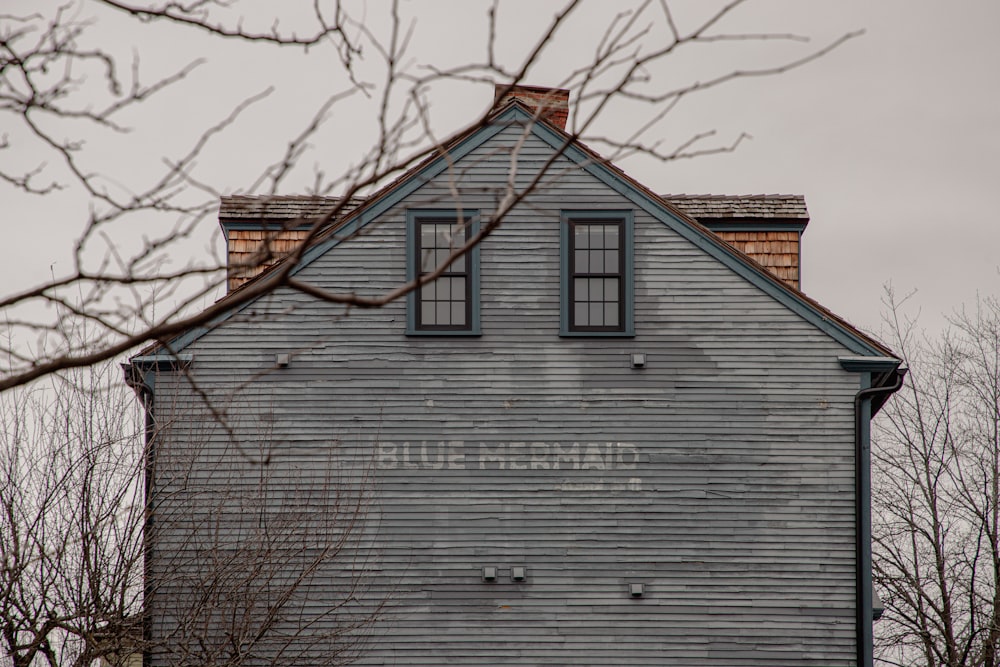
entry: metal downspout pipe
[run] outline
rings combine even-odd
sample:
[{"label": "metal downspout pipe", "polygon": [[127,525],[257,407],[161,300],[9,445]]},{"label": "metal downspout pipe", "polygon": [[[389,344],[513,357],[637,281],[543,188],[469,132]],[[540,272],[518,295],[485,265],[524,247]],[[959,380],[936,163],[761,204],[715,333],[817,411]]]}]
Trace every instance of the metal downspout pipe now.
[{"label": "metal downspout pipe", "polygon": [[873,667],[873,600],[871,544],[872,539],[871,520],[871,465],[870,432],[867,422],[873,415],[863,409],[866,402],[879,395],[893,393],[902,387],[903,380],[907,372],[907,368],[897,368],[895,382],[889,386],[864,388],[856,393],[854,403],[855,412],[856,510],[857,540],[857,615],[858,667]]}]

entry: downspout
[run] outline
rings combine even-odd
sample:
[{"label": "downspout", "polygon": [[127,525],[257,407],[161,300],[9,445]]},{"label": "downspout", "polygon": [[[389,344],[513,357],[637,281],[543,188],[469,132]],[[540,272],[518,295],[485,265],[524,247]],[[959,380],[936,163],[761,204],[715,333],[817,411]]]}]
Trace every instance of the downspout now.
[{"label": "downspout", "polygon": [[126,384],[134,390],[144,409],[144,487],[143,491],[144,503],[143,538],[143,598],[141,626],[142,630],[142,667],[151,667],[151,657],[149,649],[151,643],[151,624],[147,605],[151,594],[150,574],[151,570],[150,525],[153,516],[151,504],[151,496],[153,468],[153,440],[155,431],[153,379],[147,377],[149,370],[133,360],[132,363],[122,364]]},{"label": "downspout", "polygon": [[142,667],[151,667],[152,630],[148,607],[155,577],[152,573],[151,532],[155,516],[152,496],[155,480],[156,420],[154,411],[156,378],[159,373],[178,371],[189,367],[194,359],[191,353],[180,354],[172,353],[134,356],[127,364],[122,364],[126,384],[135,391],[143,406],[145,415],[145,440],[143,549],[144,571],[142,620],[143,636]]},{"label": "downspout", "polygon": [[[856,474],[855,478],[857,539],[856,548],[858,574],[857,579],[857,614],[858,666],[863,667],[873,667],[873,612],[871,498],[871,445],[870,440],[871,400],[878,396],[892,394],[901,388],[908,369],[898,367],[899,360],[893,359],[895,367],[890,372],[896,375],[892,385],[861,388],[856,394],[854,399],[855,419],[855,448]],[[866,370],[866,384],[871,384],[874,368],[851,368],[848,361],[842,358],[841,363],[847,370]],[[887,372],[879,377],[886,378]]]}]

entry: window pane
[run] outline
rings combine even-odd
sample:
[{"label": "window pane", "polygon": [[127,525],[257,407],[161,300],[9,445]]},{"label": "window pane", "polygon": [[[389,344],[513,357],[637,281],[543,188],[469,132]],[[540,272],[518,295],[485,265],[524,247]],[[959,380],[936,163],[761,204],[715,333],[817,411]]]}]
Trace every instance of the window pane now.
[{"label": "window pane", "polygon": [[454,246],[457,238],[455,230],[449,225],[441,223],[435,225],[436,229],[435,247],[442,249],[447,249]]},{"label": "window pane", "polygon": [[574,224],[574,248],[585,249],[590,247],[589,239],[589,229],[587,225],[583,224]]},{"label": "window pane", "polygon": [[601,225],[592,223],[587,225],[587,226],[590,231],[590,249],[600,249],[603,243],[603,234]]},{"label": "window pane", "polygon": [[439,325],[447,325],[451,324],[450,319],[450,306],[448,302],[436,302],[436,316],[437,318],[435,323]]},{"label": "window pane", "polygon": [[574,324],[578,326],[590,326],[589,316],[588,318],[589,312],[587,303],[583,303],[577,302],[574,307]]},{"label": "window pane", "polygon": [[618,250],[604,250],[604,271],[608,273],[619,273],[619,261],[618,263],[619,255]]},{"label": "window pane", "polygon": [[451,325],[465,325],[465,302],[451,302]]},{"label": "window pane", "polygon": [[420,224],[420,241],[421,249],[424,250],[430,249],[435,247],[435,224]]},{"label": "window pane", "polygon": [[590,325],[595,326],[603,326],[603,305],[599,303],[591,303],[589,306]]},{"label": "window pane", "polygon": [[581,278],[574,278],[574,285],[575,299],[578,301],[587,301],[589,292],[588,287],[589,279]]},{"label": "window pane", "polygon": [[420,269],[421,273],[426,273],[432,270],[435,266],[435,260],[436,258],[434,249],[429,250],[425,249],[421,253],[421,264]]},{"label": "window pane", "polygon": [[605,272],[603,257],[603,251],[599,250],[589,250],[590,258],[591,273],[601,273]]},{"label": "window pane", "polygon": [[465,278],[449,278],[451,285],[451,298],[455,300],[464,301],[466,298],[465,288],[466,284]]},{"label": "window pane", "polygon": [[604,236],[603,247],[606,249],[619,249],[619,225],[604,225]]},{"label": "window pane", "polygon": [[451,298],[450,293],[450,280],[446,278],[439,278],[434,282],[437,286],[436,297],[439,300],[448,300]]},{"label": "window pane", "polygon": [[432,271],[442,264],[448,255],[447,251],[441,249],[437,249],[428,253],[431,257],[431,264],[425,268],[426,271]]},{"label": "window pane", "polygon": [[604,300],[610,302],[618,302],[619,298],[619,279],[614,278],[603,279],[604,287]]},{"label": "window pane", "polygon": [[593,278],[589,279],[590,287],[590,300],[595,301],[604,301],[604,281],[599,278]]},{"label": "window pane", "polygon": [[[465,255],[455,258],[453,262],[447,267],[447,271],[462,272],[465,270]],[[449,249],[443,249],[439,251],[440,255],[440,263],[444,264],[448,258],[457,248],[457,246]]]},{"label": "window pane", "polygon": [[604,305],[604,326],[618,326],[619,322],[618,317],[618,305],[616,304],[609,303]]},{"label": "window pane", "polygon": [[421,324],[426,325],[432,325],[437,324],[435,317],[435,304],[432,302],[423,302],[421,305]]},{"label": "window pane", "polygon": [[588,260],[588,250],[575,250],[575,264],[574,269],[576,273],[590,273],[590,264]]},{"label": "window pane", "polygon": [[429,283],[422,286],[420,296],[422,301],[434,301],[436,298],[436,281]]}]

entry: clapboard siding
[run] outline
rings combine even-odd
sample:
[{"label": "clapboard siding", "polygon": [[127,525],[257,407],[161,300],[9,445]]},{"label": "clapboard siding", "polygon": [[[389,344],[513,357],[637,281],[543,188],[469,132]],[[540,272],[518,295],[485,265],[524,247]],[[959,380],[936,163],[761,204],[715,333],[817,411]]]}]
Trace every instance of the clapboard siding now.
[{"label": "clapboard siding", "polygon": [[[850,352],[806,321],[589,175],[560,159],[560,177],[518,205],[481,248],[482,336],[470,338],[405,337],[405,305],[401,300],[378,310],[346,310],[285,289],[262,299],[184,350],[194,355],[190,376],[228,416],[239,447],[211,417],[185,377],[164,372],[156,383],[160,429],[154,566],[197,552],[213,524],[238,532],[239,499],[253,498],[261,488],[253,457],[270,456],[266,486],[276,505],[325,512],[329,496],[309,492],[309,484],[341,485],[355,491],[365,470],[372,476],[362,543],[370,599],[388,603],[359,665],[847,665],[856,663],[853,402],[858,378],[841,370],[836,358]],[[635,223],[635,338],[559,338],[559,212],[569,210],[633,210]],[[366,229],[301,270],[297,278],[330,290],[376,295],[405,280],[405,209],[454,207],[451,185],[460,188],[462,208],[493,212],[519,131],[510,127],[459,162],[457,183],[433,179]],[[304,608],[320,614],[346,574],[333,563],[310,588]],[[531,136],[518,157],[518,183],[527,184],[551,150]],[[150,607],[165,609],[191,585],[180,580],[164,582]],[[501,569],[497,583],[481,582],[480,569],[489,564]],[[647,369],[630,369],[628,354],[646,352]],[[507,570],[525,565],[527,581],[511,582]],[[293,354],[288,369],[273,368],[277,353]],[[644,583],[645,596],[630,599],[627,583]],[[328,522],[314,539],[337,533]]]}]

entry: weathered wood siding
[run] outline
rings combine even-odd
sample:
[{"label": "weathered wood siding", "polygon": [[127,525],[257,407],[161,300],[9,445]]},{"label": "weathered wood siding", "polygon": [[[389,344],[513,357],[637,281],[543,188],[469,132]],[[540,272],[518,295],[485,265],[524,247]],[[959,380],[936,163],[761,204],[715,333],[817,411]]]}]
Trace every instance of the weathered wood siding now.
[{"label": "weathered wood siding", "polygon": [[[360,665],[849,665],[855,663],[855,550],[852,400],[858,378],[839,369],[845,348],[591,177],[561,161],[559,179],[530,196],[482,246],[482,337],[406,337],[403,301],[372,311],[350,311],[282,289],[185,349],[195,355],[190,377],[231,415],[232,440],[219,425],[205,431],[203,408],[183,377],[161,377],[157,384],[157,414],[167,431],[159,445],[163,462],[198,438],[200,494],[252,494],[254,468],[236,448],[267,451],[271,490],[291,503],[322,469],[342,481],[371,464],[374,476],[366,528],[369,599],[389,601]],[[632,339],[559,337],[559,211],[569,209],[635,209],[636,336]],[[509,128],[458,164],[457,184],[435,179],[356,238],[311,264],[298,277],[331,290],[376,294],[405,280],[404,209],[454,207],[451,185],[458,185],[463,208],[493,211],[518,132]],[[163,519],[152,562],[197,547],[183,521],[208,520],[210,503],[194,500],[183,471],[163,463],[158,494]],[[314,612],[335,601],[344,572],[333,564],[310,590]],[[518,182],[525,182],[550,154],[548,146],[529,138],[518,159]],[[628,362],[630,351],[647,353],[647,368],[635,371]],[[481,581],[484,565],[500,569],[495,584]],[[511,566],[527,567],[525,582],[510,581]],[[289,368],[274,368],[277,353],[293,353]],[[629,596],[630,582],[645,584],[642,598]]]}]

